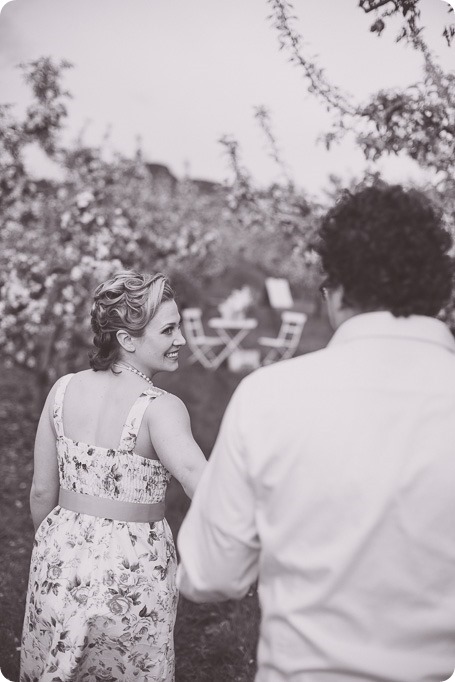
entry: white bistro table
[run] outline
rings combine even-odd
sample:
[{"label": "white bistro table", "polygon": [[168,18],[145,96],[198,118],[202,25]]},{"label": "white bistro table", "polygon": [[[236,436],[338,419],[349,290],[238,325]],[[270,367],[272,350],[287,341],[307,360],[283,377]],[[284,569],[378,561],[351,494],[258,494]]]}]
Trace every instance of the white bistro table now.
[{"label": "white bistro table", "polygon": [[241,349],[241,343],[250,332],[257,327],[258,322],[255,318],[236,319],[220,318],[213,318],[208,321],[208,326],[216,331],[225,345],[214,362],[213,367],[216,368],[233,353],[237,350]]}]

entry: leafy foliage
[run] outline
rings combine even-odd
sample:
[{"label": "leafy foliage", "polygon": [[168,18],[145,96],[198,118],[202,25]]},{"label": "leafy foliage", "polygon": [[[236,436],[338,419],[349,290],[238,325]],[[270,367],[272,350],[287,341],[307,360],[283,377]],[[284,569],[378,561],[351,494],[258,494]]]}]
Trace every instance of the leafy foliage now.
[{"label": "leafy foliage", "polygon": [[[247,261],[255,264],[260,270],[283,276],[295,284],[313,286],[318,273],[317,264],[318,260],[313,247],[319,220],[319,207],[307,197],[303,191],[297,188],[289,178],[287,168],[282,164],[277,145],[270,126],[270,117],[267,109],[261,108],[256,114],[265,133],[270,149],[270,154],[281,168],[287,181],[283,183],[275,183],[265,188],[257,187],[241,160],[239,143],[233,138],[226,136],[220,140],[229,160],[234,179],[228,193],[228,206],[235,220],[230,237],[230,244],[234,235],[237,248]],[[225,248],[230,249],[226,243]]]},{"label": "leafy foliage", "polygon": [[[315,59],[304,54],[302,37],[294,26],[293,5],[287,0],[268,0],[273,10],[271,18],[278,33],[280,49],[285,48],[290,53],[292,62],[302,68],[308,83],[308,90],[321,99],[334,115],[334,128],[324,137],[328,146],[351,132],[367,158],[377,159],[384,154],[405,153],[425,167],[444,173],[447,181],[452,174],[455,133],[455,77],[453,73],[444,73],[431,54],[421,35],[422,30],[417,24],[419,0],[364,0],[359,4],[366,12],[383,6],[388,14],[401,11],[407,19],[408,36],[415,49],[421,52],[424,60],[423,79],[403,90],[382,90],[373,95],[369,102],[364,104],[353,102],[352,98],[328,81],[323,71],[316,63]],[[390,1],[393,7],[388,9]]]},{"label": "leafy foliage", "polygon": [[[0,170],[3,180],[0,190],[0,342],[9,361],[34,371],[40,392],[60,374],[86,366],[87,343],[91,336],[89,325],[89,306],[95,286],[118,270],[126,268],[167,273],[180,291],[216,276],[236,263],[240,255],[267,272],[288,274],[292,280],[310,275],[313,265],[311,260],[302,264],[301,255],[308,250],[315,225],[310,204],[289,180],[286,186],[277,185],[261,190],[255,189],[247,172],[242,168],[236,143],[226,137],[223,141],[235,176],[231,185],[204,192],[188,179],[169,184],[151,173],[140,152],[133,158],[115,157],[107,160],[102,148],[84,147],[79,140],[71,149],[59,146],[59,133],[66,115],[65,101],[70,95],[62,88],[61,80],[68,63],[55,64],[47,57],[21,67],[34,96],[23,120],[16,119],[6,105],[0,111]],[[61,178],[58,182],[36,181],[28,174],[24,160],[25,150],[30,143],[38,143],[60,168]],[[265,131],[271,125],[264,110],[259,116]],[[185,291],[179,302],[184,303]]]},{"label": "leafy foliage", "polygon": [[[290,0],[267,0],[272,10],[270,18],[278,35],[280,49],[285,49],[290,56],[290,61],[302,70],[309,91],[322,102],[333,115],[333,126],[323,137],[327,148],[350,133],[368,160],[375,161],[386,155],[405,154],[433,173],[435,181],[431,193],[435,201],[441,206],[448,229],[455,233],[455,75],[451,72],[445,73],[436,61],[424,40],[419,5],[420,0],[360,0],[359,5],[364,12],[376,11],[376,19],[370,30],[381,35],[388,17],[401,14],[403,20],[402,29],[397,40],[406,39],[423,57],[423,75],[421,80],[401,90],[393,89],[377,91],[366,103],[356,102],[329,80],[315,58],[306,54],[303,37],[295,27],[296,16]],[[454,26],[445,28],[444,35],[449,42],[455,31]],[[455,319],[455,301],[446,312],[449,319]]]},{"label": "leafy foliage", "polygon": [[[421,15],[419,7],[420,0],[359,0],[359,5],[365,13],[376,12],[376,17],[369,30],[380,36],[385,28],[388,18],[394,15],[401,15],[403,19],[401,30],[397,37],[397,41],[404,39],[413,41],[416,35],[421,33],[420,19]],[[450,47],[455,32],[455,24],[451,23],[444,27],[442,35]],[[453,13],[453,8],[448,6],[448,13]]]},{"label": "leafy foliage", "polygon": [[268,0],[273,10],[271,18],[278,33],[280,49],[287,49],[292,62],[302,68],[308,84],[308,90],[324,102],[327,107],[334,115],[333,129],[324,136],[327,147],[349,133],[354,134],[356,141],[367,157],[376,160],[383,155],[404,152],[423,166],[444,174],[444,180],[449,181],[452,176],[455,134],[455,77],[453,73],[444,73],[431,54],[421,35],[422,29],[417,23],[419,17],[418,0],[361,0],[360,5],[366,12],[382,7],[388,15],[401,11],[406,20],[408,38],[415,49],[421,52],[424,62],[423,79],[403,90],[382,90],[373,95],[369,102],[363,104],[355,102],[327,79],[324,72],[316,63],[315,59],[304,54],[303,38],[294,26],[295,18],[292,5],[288,0]]},{"label": "leafy foliage", "polygon": [[[1,288],[0,311],[0,341],[9,361],[29,368],[35,373],[40,386],[44,386],[62,372],[85,365],[85,350],[90,334],[88,326],[90,300],[96,284],[120,269],[135,268],[140,270],[191,273],[202,266],[210,249],[215,247],[218,223],[223,207],[218,196],[208,197],[200,194],[186,181],[181,182],[173,189],[154,179],[139,154],[133,160],[117,156],[109,161],[104,158],[102,149],[77,146],[71,149],[60,148],[58,134],[67,113],[63,101],[69,95],[61,87],[61,76],[68,63],[55,64],[47,57],[23,67],[26,81],[30,84],[35,97],[23,120],[13,118],[10,107],[2,107],[0,122],[0,172],[3,180],[0,189]],[[24,160],[25,149],[31,142],[38,143],[59,165],[62,174],[59,182],[35,181],[27,172]]]}]

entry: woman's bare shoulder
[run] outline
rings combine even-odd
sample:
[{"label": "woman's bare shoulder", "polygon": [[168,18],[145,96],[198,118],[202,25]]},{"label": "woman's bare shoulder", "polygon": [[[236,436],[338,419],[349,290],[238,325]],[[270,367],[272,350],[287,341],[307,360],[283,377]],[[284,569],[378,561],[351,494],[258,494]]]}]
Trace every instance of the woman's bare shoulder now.
[{"label": "woman's bare shoulder", "polygon": [[43,409],[43,411],[47,410],[51,418],[54,411],[57,391],[68,375],[63,375],[57,379],[50,389],[47,395],[45,403]]},{"label": "woman's bare shoulder", "polygon": [[75,373],[74,372],[71,382],[73,385],[78,384],[84,384],[102,381],[106,378],[107,372],[105,371],[95,371],[91,369],[82,370]]},{"label": "woman's bare shoulder", "polygon": [[147,420],[150,425],[164,418],[188,418],[188,411],[184,402],[176,395],[168,392],[164,392],[155,398],[148,407],[146,414]]},{"label": "woman's bare shoulder", "polygon": [[54,404],[57,391],[60,385],[67,380],[69,381],[68,387],[69,387],[68,393],[75,395],[78,399],[91,390],[104,379],[96,376],[97,373],[90,369],[88,370],[82,370],[78,372],[61,376],[54,384],[50,390],[46,401],[52,411]]},{"label": "woman's bare shoulder", "polygon": [[112,381],[108,371],[95,371],[91,369],[77,371],[72,377],[69,383],[68,390],[74,395],[89,393],[95,390],[105,388],[111,385]]}]

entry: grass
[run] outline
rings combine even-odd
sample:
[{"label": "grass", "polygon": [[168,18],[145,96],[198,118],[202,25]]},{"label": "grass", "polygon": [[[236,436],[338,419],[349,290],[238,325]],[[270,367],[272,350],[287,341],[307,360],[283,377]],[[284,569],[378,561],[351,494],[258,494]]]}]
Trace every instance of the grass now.
[{"label": "grass", "polygon": [[[18,681],[20,639],[33,533],[29,511],[28,498],[32,475],[33,441],[38,418],[33,401],[33,377],[24,371],[3,369],[0,389],[0,423],[1,427],[0,460],[0,513],[1,517],[0,544],[2,551],[0,558],[0,669],[8,680]],[[259,609],[256,592],[253,588],[247,597],[238,602],[197,605],[180,598],[175,634],[176,656],[176,682],[252,682],[256,668],[255,657],[259,620]],[[242,376],[230,374],[224,366],[215,372],[206,371],[198,365],[188,365],[183,356],[180,371],[170,375],[160,375],[158,385],[180,396],[189,409],[195,438],[207,456],[211,451],[225,407]],[[178,483],[172,481],[168,491],[166,515],[175,536],[190,504]],[[325,345],[330,335],[326,318],[309,317],[298,352],[307,352]],[[255,344],[258,334],[275,334],[279,325],[278,316],[264,307],[258,311],[260,332],[251,335],[246,346]]]}]

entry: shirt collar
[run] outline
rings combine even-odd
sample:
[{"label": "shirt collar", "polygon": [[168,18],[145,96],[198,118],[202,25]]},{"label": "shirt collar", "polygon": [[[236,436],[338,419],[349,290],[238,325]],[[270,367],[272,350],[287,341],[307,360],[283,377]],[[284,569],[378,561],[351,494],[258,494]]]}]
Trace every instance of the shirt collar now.
[{"label": "shirt collar", "polygon": [[436,318],[425,316],[414,315],[407,317],[396,317],[387,311],[379,311],[356,315],[342,323],[333,336],[328,345],[334,345],[367,338],[398,338],[410,340],[416,340],[439,345],[455,354],[455,340],[446,324]]}]

